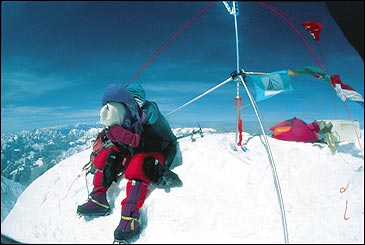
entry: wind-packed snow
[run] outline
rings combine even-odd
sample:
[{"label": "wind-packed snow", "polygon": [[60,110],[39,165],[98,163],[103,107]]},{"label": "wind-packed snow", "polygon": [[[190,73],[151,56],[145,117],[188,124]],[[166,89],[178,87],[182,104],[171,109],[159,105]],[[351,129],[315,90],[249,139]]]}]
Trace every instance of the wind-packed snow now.
[{"label": "wind-packed snow", "polygon": [[[140,244],[153,243],[157,244],[186,243],[285,243],[285,237],[287,233],[289,243],[364,243],[364,170],[363,153],[357,141],[341,142],[336,152],[332,153],[326,144],[317,144],[282,141],[267,136],[274,162],[275,171],[273,171],[263,136],[244,134],[244,146],[249,150],[245,152],[235,145],[235,133],[218,133],[213,130],[201,137],[195,134],[193,143],[189,136],[179,140],[183,163],[174,167],[173,171],[179,175],[183,182],[183,187],[173,188],[168,192],[162,189],[155,189],[148,196],[141,210],[143,227],[140,237],[135,243]],[[125,196],[126,180],[122,178],[111,186],[107,194],[112,210],[109,216],[87,219],[80,217],[76,214],[77,205],[84,203],[92,186],[92,175],[85,176],[81,169],[89,159],[91,148],[74,155],[54,166],[30,184],[18,199],[13,209],[1,225],[2,233],[24,243],[85,243],[92,244],[113,242],[113,233],[120,220],[121,208],[120,204]],[[274,176],[276,171],[279,182],[277,187]],[[284,205],[283,212],[280,206],[280,196]],[[362,129],[361,134],[362,148],[364,143]]]}]

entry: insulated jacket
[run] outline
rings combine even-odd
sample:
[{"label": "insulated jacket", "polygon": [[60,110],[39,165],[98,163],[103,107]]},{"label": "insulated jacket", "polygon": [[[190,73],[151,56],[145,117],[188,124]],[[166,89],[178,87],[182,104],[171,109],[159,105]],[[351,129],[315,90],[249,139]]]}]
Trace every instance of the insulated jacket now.
[{"label": "insulated jacket", "polygon": [[143,114],[141,118],[145,117],[142,124],[143,126],[143,133],[141,134],[141,138],[139,146],[135,150],[135,152],[160,152],[165,158],[165,163],[169,168],[175,157],[177,150],[177,138],[173,133],[169,124],[165,117],[162,115],[156,103],[145,99],[145,92],[142,86],[138,84],[132,83],[127,88],[131,93],[140,107]]}]

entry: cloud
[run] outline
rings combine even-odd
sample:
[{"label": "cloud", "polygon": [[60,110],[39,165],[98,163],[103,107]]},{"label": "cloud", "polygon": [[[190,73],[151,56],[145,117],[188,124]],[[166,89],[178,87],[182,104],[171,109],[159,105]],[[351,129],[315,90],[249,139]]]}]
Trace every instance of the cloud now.
[{"label": "cloud", "polygon": [[47,107],[25,106],[7,106],[1,108],[1,127],[2,133],[12,132],[22,130],[31,130],[37,128],[41,128],[50,126],[67,125],[71,125],[71,124],[88,122],[89,123],[96,123],[99,119],[99,109],[91,109],[75,110],[75,108],[67,107]]},{"label": "cloud", "polygon": [[12,72],[3,74],[2,100],[7,102],[12,101],[20,101],[34,97],[37,97],[52,91],[55,91],[74,86],[73,81],[68,81],[58,76],[50,75],[42,75],[34,73]]},{"label": "cloud", "polygon": [[[152,96],[156,93],[162,93],[172,95],[176,94],[183,95],[189,95],[190,97],[195,95],[197,96],[201,93],[203,93],[217,85],[229,77],[228,76],[223,78],[218,78],[213,81],[209,81],[193,80],[185,80],[171,79],[169,82],[165,81],[161,81],[162,86],[158,86],[154,83],[141,83],[145,89],[147,97]],[[226,89],[222,89],[225,87],[228,88],[225,86],[214,90],[214,93],[227,93]]]}]

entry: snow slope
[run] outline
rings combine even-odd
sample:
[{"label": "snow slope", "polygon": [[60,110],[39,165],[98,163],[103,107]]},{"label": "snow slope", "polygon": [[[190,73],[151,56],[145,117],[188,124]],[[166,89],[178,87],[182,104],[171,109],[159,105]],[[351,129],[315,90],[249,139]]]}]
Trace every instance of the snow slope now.
[{"label": "snow slope", "polygon": [[[317,144],[281,141],[268,137],[278,178],[284,206],[284,213],[280,209],[279,198],[266,148],[263,144],[263,136],[244,134],[244,146],[249,150],[245,152],[234,145],[235,133],[212,133],[196,137],[194,142],[188,137],[179,140],[183,163],[173,168],[184,183],[183,187],[171,189],[169,193],[161,189],[153,189],[142,208],[143,230],[136,244],[155,243],[272,243],[285,243],[283,215],[285,218],[289,243],[364,243],[364,180],[363,153],[356,142],[342,142],[334,154],[325,144]],[[92,244],[113,242],[113,233],[120,220],[120,203],[125,196],[126,179],[121,179],[110,187],[108,194],[112,210],[109,216],[90,219],[80,218],[76,213],[76,207],[87,199],[86,183],[91,191],[92,175],[85,176],[81,169],[88,160],[91,149],[74,155],[56,165],[30,184],[19,198],[13,209],[1,225],[2,233],[25,243],[85,243]],[[361,142],[364,143],[362,130]]]}]

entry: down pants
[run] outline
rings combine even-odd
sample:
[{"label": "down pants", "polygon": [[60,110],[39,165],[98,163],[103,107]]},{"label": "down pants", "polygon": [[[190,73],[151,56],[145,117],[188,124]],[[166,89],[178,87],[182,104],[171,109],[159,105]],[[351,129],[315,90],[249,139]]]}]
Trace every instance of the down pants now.
[{"label": "down pants", "polygon": [[[143,170],[142,166],[144,162],[144,159],[151,156],[158,160],[160,164],[164,164],[164,157],[161,153],[157,152],[145,152],[141,153],[137,153],[132,157],[127,154],[122,155],[122,160],[118,166],[118,171],[119,175],[124,170],[124,177],[128,180],[126,188],[126,197],[122,200],[121,204],[122,208],[122,215],[127,216],[139,216],[138,210],[142,207],[146,198],[147,194],[148,187],[151,181],[146,175]],[[103,172],[107,159],[108,153],[112,148],[117,151],[120,151],[116,146],[112,146],[112,147],[105,149],[99,153],[96,157],[94,161],[94,165],[96,169],[93,180],[93,184],[94,188],[93,191],[95,194],[105,192],[109,189],[102,185]]]}]

